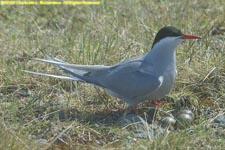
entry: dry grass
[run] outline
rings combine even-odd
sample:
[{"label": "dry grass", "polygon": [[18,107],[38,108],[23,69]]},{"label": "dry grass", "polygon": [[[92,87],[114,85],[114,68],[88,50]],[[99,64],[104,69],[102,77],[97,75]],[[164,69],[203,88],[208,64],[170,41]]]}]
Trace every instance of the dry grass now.
[{"label": "dry grass", "polygon": [[[191,1],[187,0],[181,1],[176,0],[172,2],[167,0],[155,1],[142,0],[110,1],[102,1],[101,6],[1,6],[0,11],[0,52],[1,56],[0,63],[0,117],[1,121],[0,126],[0,149],[27,149],[38,149],[55,148],[64,149],[74,148],[93,149],[97,148],[110,149],[222,149],[225,145],[224,130],[209,127],[210,119],[218,114],[224,112],[225,88],[225,46],[224,42],[225,4],[223,0],[209,1]],[[103,91],[93,86],[82,83],[77,83],[27,74],[20,70],[24,69],[61,74],[53,66],[30,61],[30,59],[36,57],[43,58],[42,50],[51,55],[65,60],[72,63],[87,64],[112,64],[122,60],[148,52],[156,32],[165,25],[174,25],[186,33],[193,33],[204,36],[202,40],[198,41],[186,42],[177,48],[177,64],[178,76],[174,88],[169,96],[172,102],[159,108],[164,111],[176,111],[184,107],[195,109],[196,116],[195,125],[189,129],[171,132],[167,132],[155,140],[149,139],[137,139],[133,141],[128,140],[127,136],[132,136],[131,132],[114,125],[115,121],[122,115],[123,104]],[[205,117],[204,112],[210,108],[213,113],[209,118]],[[147,102],[140,106],[140,112],[143,113],[142,108],[147,108],[151,105]],[[164,114],[159,112],[159,118]]]}]

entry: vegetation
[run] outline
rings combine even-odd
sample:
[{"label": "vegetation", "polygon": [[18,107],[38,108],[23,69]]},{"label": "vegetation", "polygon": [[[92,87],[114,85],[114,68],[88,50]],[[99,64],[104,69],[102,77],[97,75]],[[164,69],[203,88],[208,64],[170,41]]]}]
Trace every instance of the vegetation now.
[{"label": "vegetation", "polygon": [[[176,0],[172,1],[166,0],[126,0],[122,1],[116,0],[101,0],[101,5],[97,6],[0,6],[0,13],[0,97],[0,149],[82,149],[167,149],[221,149],[225,147],[225,130],[221,128],[212,128],[211,123],[214,117],[224,113],[225,102],[225,25],[225,0],[195,0],[191,1],[187,0],[182,1]],[[148,52],[156,32],[165,25],[174,25],[185,33],[191,33],[203,36],[202,40],[196,41],[187,41],[177,48],[177,64],[178,76],[174,88],[168,96],[169,102],[159,107],[159,113],[155,119],[155,123],[167,112],[174,112],[183,108],[191,108],[196,115],[194,125],[186,129],[165,132],[157,138],[134,138],[132,131],[116,125],[117,120],[122,116],[125,108],[123,103],[117,99],[108,95],[105,91],[92,85],[28,74],[23,72],[24,69],[59,74],[63,74],[52,65],[31,61],[31,58],[43,58],[45,53],[72,63],[85,64],[102,64],[109,65],[136,56],[142,55]],[[152,106],[147,100],[139,106],[139,113],[142,114]]]}]

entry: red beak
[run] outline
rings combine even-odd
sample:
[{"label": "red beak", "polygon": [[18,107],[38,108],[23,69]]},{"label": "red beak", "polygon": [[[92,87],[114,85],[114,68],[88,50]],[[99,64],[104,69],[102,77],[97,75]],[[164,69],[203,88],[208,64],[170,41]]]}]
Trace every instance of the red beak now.
[{"label": "red beak", "polygon": [[201,37],[196,35],[184,34],[183,34],[182,38],[185,39],[201,39]]}]

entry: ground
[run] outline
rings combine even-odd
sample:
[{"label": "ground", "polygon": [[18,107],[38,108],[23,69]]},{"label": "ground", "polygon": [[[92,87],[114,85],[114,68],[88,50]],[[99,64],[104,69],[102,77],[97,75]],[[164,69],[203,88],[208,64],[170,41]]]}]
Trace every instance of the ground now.
[{"label": "ground", "polygon": [[[221,0],[195,0],[191,1],[187,0],[182,1],[176,0],[172,1],[166,0],[136,0],[112,1],[101,0],[101,4],[96,6],[0,6],[0,13],[0,112],[0,149],[79,149],[190,149],[222,149],[225,145],[225,133],[224,128],[211,128],[211,122],[217,115],[224,114],[225,100],[225,46],[224,42],[225,38],[225,2]],[[175,26],[185,33],[197,34],[202,36],[202,40],[186,41],[177,48],[177,65],[178,75],[173,89],[167,97],[168,103],[160,106],[155,119],[155,123],[167,113],[173,113],[184,108],[190,108],[195,114],[194,125],[185,129],[165,132],[156,138],[134,138],[133,132],[125,127],[117,126],[116,121],[124,114],[124,104],[119,100],[107,94],[103,89],[87,84],[28,74],[22,71],[22,69],[60,74],[64,74],[50,65],[33,61],[32,58],[43,58],[45,53],[72,63],[85,64],[101,64],[110,65],[129,58],[145,54],[149,51],[155,35],[160,28],[167,25]],[[138,113],[142,115],[153,105],[147,101],[139,105]]]}]

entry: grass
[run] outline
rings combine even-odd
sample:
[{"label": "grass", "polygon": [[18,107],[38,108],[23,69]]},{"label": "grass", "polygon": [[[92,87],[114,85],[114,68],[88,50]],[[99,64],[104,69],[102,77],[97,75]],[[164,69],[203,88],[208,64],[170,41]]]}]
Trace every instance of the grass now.
[{"label": "grass", "polygon": [[[0,63],[0,140],[0,149],[76,149],[80,148],[87,149],[214,149],[223,149],[225,145],[224,129],[210,127],[210,120],[220,113],[224,113],[225,87],[225,61],[224,42],[225,4],[223,0],[190,1],[166,0],[156,1],[140,0],[110,1],[102,0],[100,6],[0,6],[0,52],[1,56]],[[195,125],[187,129],[167,132],[155,139],[137,139],[129,140],[128,137],[133,137],[132,131],[119,127],[114,124],[118,118],[122,115],[123,103],[115,98],[110,96],[103,90],[88,84],[80,83],[33,75],[22,72],[23,69],[61,74],[62,73],[50,65],[30,61],[31,58],[43,58],[42,50],[51,55],[65,60],[72,63],[85,64],[103,64],[110,65],[134,56],[138,56],[148,52],[156,32],[165,25],[174,25],[185,33],[190,33],[202,35],[203,39],[198,41],[188,41],[177,47],[177,64],[178,76],[174,87],[169,96],[171,101],[159,108],[165,112],[174,111],[187,107],[195,110]],[[140,113],[151,106],[147,101],[139,106]],[[210,108],[212,112],[211,116],[207,117],[203,114]],[[157,120],[165,114],[159,112]]]}]

